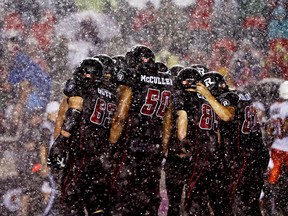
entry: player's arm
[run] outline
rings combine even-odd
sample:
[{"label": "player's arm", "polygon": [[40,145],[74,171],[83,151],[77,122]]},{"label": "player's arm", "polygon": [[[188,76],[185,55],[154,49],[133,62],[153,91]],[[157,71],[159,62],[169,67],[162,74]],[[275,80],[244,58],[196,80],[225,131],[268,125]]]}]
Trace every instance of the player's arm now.
[{"label": "player's arm", "polygon": [[[82,111],[83,101],[82,97],[78,96],[69,97],[69,98],[66,96],[65,95],[60,105],[57,118],[55,125],[54,134],[54,138],[56,139],[60,134],[60,133],[66,137],[68,137],[71,135],[70,132],[62,129],[64,123],[66,119],[66,117],[70,118],[69,124],[75,124],[76,126],[76,119],[79,119],[79,115]],[[78,113],[80,113],[75,115],[74,112]]]},{"label": "player's arm", "polygon": [[56,138],[49,152],[49,154],[47,162],[48,165],[58,169],[63,169],[66,165],[67,160],[70,146],[68,146],[68,139],[71,135],[72,131],[73,131],[78,127],[81,120],[83,104],[83,98],[79,96],[71,96],[73,97],[69,97],[68,104],[68,108],[66,112],[65,111],[65,115],[62,126],[61,125],[61,130],[59,134]]},{"label": "player's arm", "polygon": [[177,129],[176,128],[177,134],[177,138],[179,142],[178,146],[178,150],[176,150],[177,155],[180,157],[184,157],[187,155],[187,151],[185,147],[185,139],[187,135],[188,127],[188,116],[186,111],[184,110],[178,110],[177,113],[176,125]]},{"label": "player's arm", "polygon": [[65,114],[68,108],[68,98],[65,94],[64,97],[61,102],[60,105],[56,121],[54,131],[54,139],[60,134],[63,123],[65,116]]},{"label": "player's arm", "polygon": [[65,113],[65,118],[64,118],[60,134],[61,134],[66,137],[70,137],[71,133],[77,126],[79,124],[82,113],[83,105],[83,98],[79,96],[68,97],[68,108],[66,112]]},{"label": "player's arm", "polygon": [[183,141],[186,137],[188,128],[188,119],[187,112],[183,110],[179,110],[178,112],[177,110],[177,136],[179,141]]},{"label": "player's arm", "polygon": [[226,122],[230,121],[234,118],[235,114],[235,108],[231,106],[225,106],[220,103],[210,92],[206,87],[205,85],[199,82],[197,84],[196,91],[203,96],[204,96],[209,103],[212,107],[214,111],[219,117],[221,119]]},{"label": "player's arm", "polygon": [[62,106],[59,111],[59,114],[56,132],[54,129],[55,140],[49,152],[47,163],[49,165],[56,168],[61,169],[65,167],[69,152],[68,139],[73,131],[78,127],[82,117],[83,101],[82,95],[81,88],[73,79],[67,81],[64,90],[64,94],[68,97],[64,97],[64,102],[63,100]]},{"label": "player's arm", "polygon": [[168,153],[168,147],[171,134],[172,122],[172,106],[170,103],[170,105],[166,112],[164,117],[163,134],[163,141],[162,139],[163,145],[163,153],[166,154]]},{"label": "player's arm", "polygon": [[109,142],[113,144],[116,144],[119,138],[120,137],[124,127],[126,119],[127,119],[131,104],[132,98],[132,90],[130,87],[126,86],[121,86],[120,90],[120,94],[118,106],[113,118],[110,131]]}]

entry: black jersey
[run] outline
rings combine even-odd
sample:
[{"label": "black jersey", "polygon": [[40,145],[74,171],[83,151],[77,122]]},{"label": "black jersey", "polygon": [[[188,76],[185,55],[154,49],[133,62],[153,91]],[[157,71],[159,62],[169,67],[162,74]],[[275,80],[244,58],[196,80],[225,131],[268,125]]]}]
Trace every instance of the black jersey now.
[{"label": "black jersey", "polygon": [[106,146],[108,141],[110,129],[111,124],[114,113],[116,110],[116,95],[114,94],[106,88],[96,87],[83,91],[84,94],[82,95],[83,99],[82,122],[80,129],[80,135],[86,146],[86,152],[89,154],[102,154],[99,150]]},{"label": "black jersey", "polygon": [[109,132],[113,116],[116,109],[116,93],[105,87],[105,85],[96,85],[87,87],[82,85],[73,78],[67,81],[65,86],[64,93],[68,98],[70,97],[77,96],[82,97],[83,101],[82,119],[80,124],[75,133],[77,137],[74,136],[72,137],[74,144],[76,139],[77,141],[76,148],[80,147],[85,150],[85,153],[93,154],[97,153],[101,154],[101,151],[98,151],[101,146],[107,145],[108,140],[109,136]]},{"label": "black jersey", "polygon": [[218,122],[217,117],[214,112],[211,106],[204,97],[199,94],[186,91],[177,91],[177,89],[173,95],[173,106],[176,113],[179,110],[183,110],[187,112],[188,122],[187,138],[186,142],[190,143],[191,147],[193,146],[197,146],[197,148],[201,148],[201,152],[205,149],[213,152],[217,141],[217,136]]},{"label": "black jersey", "polygon": [[247,148],[245,148],[249,145],[254,122],[253,113],[253,108],[250,96],[248,93],[239,92],[235,91],[231,91],[220,95],[217,99],[222,105],[227,106],[231,106],[235,108],[235,114],[234,118],[230,121],[226,122],[222,120],[219,120],[219,127],[221,143],[222,154],[221,158],[224,162],[225,171],[224,171],[227,179],[231,179],[227,183],[229,186],[230,193],[234,193],[237,186],[237,183],[241,177],[245,168],[247,159]]},{"label": "black jersey", "polygon": [[255,129],[255,116],[253,110],[254,110],[252,101],[249,93],[242,92],[236,91],[232,91],[234,92],[230,92],[223,94],[217,98],[222,105],[227,106],[233,106],[235,109],[235,116],[233,120],[228,122],[222,121],[221,120],[219,124],[221,140],[223,141],[225,145],[233,147],[235,151],[236,150],[244,147],[246,142],[248,142],[251,136],[251,134]]},{"label": "black jersey", "polygon": [[141,150],[146,151],[155,151],[157,147],[157,153],[162,149],[161,145],[163,129],[163,118],[170,104],[171,100],[172,81],[169,74],[157,73],[157,70],[150,69],[149,71],[145,70],[142,71],[138,70],[129,70],[129,76],[121,76],[121,84],[128,86],[132,88],[132,101],[127,122],[127,141],[133,151]]}]

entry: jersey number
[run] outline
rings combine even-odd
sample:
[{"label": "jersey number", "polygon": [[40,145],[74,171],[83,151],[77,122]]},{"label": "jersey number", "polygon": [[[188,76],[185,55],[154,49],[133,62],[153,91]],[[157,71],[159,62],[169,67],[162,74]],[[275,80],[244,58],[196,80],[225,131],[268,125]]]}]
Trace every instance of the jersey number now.
[{"label": "jersey number", "polygon": [[213,126],[214,117],[214,113],[212,108],[211,106],[207,104],[203,104],[201,109],[202,113],[199,124],[199,127],[204,130],[211,130]]},{"label": "jersey number", "polygon": [[170,104],[170,102],[171,92],[165,90],[161,92],[159,90],[155,89],[151,89],[149,88],[146,96],[145,103],[141,108],[140,112],[144,115],[152,116],[155,112],[157,109],[156,116],[160,117],[164,117],[166,111]]},{"label": "jersey number", "polygon": [[252,130],[255,123],[255,119],[253,117],[253,107],[251,106],[247,106],[246,105],[245,110],[244,122],[243,122],[241,130],[243,134],[249,134]]},{"label": "jersey number", "polygon": [[95,105],[94,110],[90,118],[90,121],[98,125],[103,125],[104,128],[108,128],[110,126],[113,116],[114,113],[116,109],[116,105],[111,103],[106,103],[106,101],[102,99],[98,98]]}]

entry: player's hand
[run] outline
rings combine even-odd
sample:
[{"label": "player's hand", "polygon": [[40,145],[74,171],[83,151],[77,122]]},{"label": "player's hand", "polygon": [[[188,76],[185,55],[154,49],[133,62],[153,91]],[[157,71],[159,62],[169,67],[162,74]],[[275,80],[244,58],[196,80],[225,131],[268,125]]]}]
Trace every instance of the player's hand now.
[{"label": "player's hand", "polygon": [[189,157],[191,156],[191,154],[189,150],[188,151],[189,147],[189,144],[186,139],[183,140],[178,143],[180,144],[175,145],[172,150],[175,156],[180,158]]},{"label": "player's hand", "polygon": [[210,96],[212,96],[212,95],[205,85],[203,83],[199,82],[196,84],[196,92],[200,94],[206,98]]},{"label": "player's hand", "polygon": [[49,153],[47,161],[47,165],[53,168],[58,169],[62,169],[66,167],[66,163],[68,159],[68,149],[66,148],[70,147],[66,144],[68,144],[68,138],[67,138],[60,134],[55,140],[49,152]]},{"label": "player's hand", "polygon": [[179,152],[179,153],[176,154],[177,157],[182,158],[190,157],[191,155],[191,153],[184,148],[181,148]]}]

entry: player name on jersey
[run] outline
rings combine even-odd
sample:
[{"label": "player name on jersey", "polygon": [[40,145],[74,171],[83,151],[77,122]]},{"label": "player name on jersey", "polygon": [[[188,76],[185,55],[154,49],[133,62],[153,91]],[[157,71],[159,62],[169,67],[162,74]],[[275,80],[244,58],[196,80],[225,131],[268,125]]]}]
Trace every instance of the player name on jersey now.
[{"label": "player name on jersey", "polygon": [[242,100],[247,101],[251,100],[251,97],[249,93],[238,93],[239,99]]},{"label": "player name on jersey", "polygon": [[173,85],[172,82],[173,81],[169,78],[165,78],[161,77],[151,76],[141,75],[141,81],[143,82],[155,84],[166,85]]},{"label": "player name on jersey", "polygon": [[96,89],[98,90],[98,94],[100,94],[106,97],[111,98],[112,98],[112,93],[104,89],[100,88]]}]

